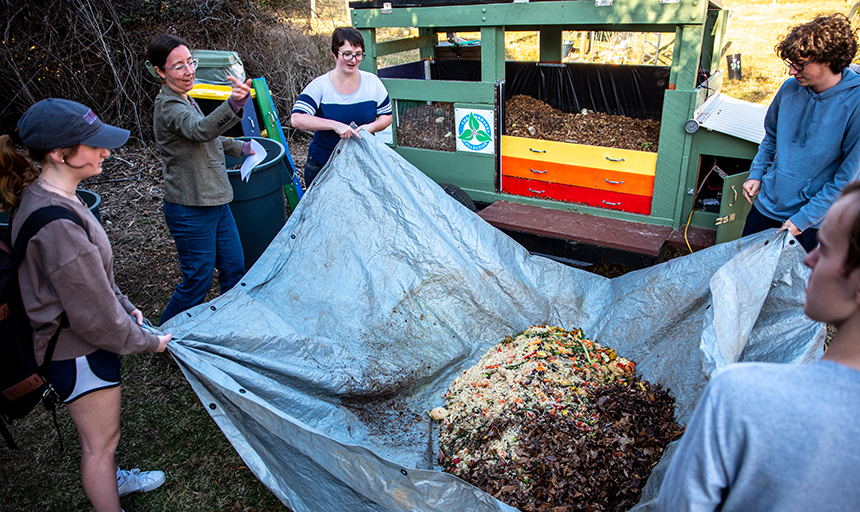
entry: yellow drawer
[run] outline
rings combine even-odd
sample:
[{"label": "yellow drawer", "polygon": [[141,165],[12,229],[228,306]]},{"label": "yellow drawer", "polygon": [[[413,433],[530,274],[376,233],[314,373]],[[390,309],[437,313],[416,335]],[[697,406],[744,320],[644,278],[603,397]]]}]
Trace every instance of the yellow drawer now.
[{"label": "yellow drawer", "polygon": [[501,145],[502,156],[559,164],[573,164],[579,167],[617,171],[653,176],[655,175],[657,157],[656,153],[611,148],[507,136],[502,136]]}]

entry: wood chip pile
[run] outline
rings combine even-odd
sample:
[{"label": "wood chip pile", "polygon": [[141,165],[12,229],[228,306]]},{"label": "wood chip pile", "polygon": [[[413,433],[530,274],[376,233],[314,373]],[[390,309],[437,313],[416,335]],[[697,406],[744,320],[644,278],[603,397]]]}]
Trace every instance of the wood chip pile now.
[{"label": "wood chip pile", "polygon": [[446,396],[446,407],[432,410],[430,415],[441,421],[439,464],[447,470],[522,511],[626,511],[638,501],[647,477],[662,455],[664,447],[683,432],[674,419],[674,400],[667,391],[636,376],[634,363],[585,338],[581,330],[566,331],[558,327],[536,326],[509,338],[491,348],[477,364],[453,381]]},{"label": "wood chip pile", "polygon": [[661,122],[647,119],[636,119],[620,115],[613,115],[585,110],[579,113],[566,113],[553,108],[546,103],[526,95],[514,95],[505,104],[505,135],[614,148],[636,150],[657,153]]}]

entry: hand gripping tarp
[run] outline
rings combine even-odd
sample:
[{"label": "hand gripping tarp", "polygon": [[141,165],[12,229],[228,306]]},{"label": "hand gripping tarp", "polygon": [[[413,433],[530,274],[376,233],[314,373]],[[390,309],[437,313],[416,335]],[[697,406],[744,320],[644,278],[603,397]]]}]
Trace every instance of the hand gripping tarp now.
[{"label": "hand gripping tarp", "polygon": [[803,317],[804,288],[808,272],[802,264],[803,250],[789,235],[761,234],[610,279],[533,255],[452,199],[430,179],[365,131],[361,139],[344,139],[286,225],[238,286],[215,300],[182,313],[162,327],[175,335],[169,347],[206,409],[256,476],[294,511],[506,511],[514,509],[435,466],[439,431],[424,412],[445,403],[442,397],[454,377],[475,363],[488,348],[512,334],[539,324],[583,329],[588,336],[636,362],[638,373],[669,388],[677,401],[676,417],[683,423],[689,418],[711,372],[735,361],[755,360],[800,363],[816,359],[823,345],[824,328]]}]

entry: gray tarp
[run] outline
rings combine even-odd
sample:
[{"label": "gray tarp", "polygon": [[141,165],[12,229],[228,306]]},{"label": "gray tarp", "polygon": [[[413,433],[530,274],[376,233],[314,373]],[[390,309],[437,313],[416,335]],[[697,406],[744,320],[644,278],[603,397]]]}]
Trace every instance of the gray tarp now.
[{"label": "gray tarp", "polygon": [[803,249],[789,236],[764,234],[722,245],[611,280],[533,255],[447,196],[437,185],[366,131],[363,138],[342,140],[332,158],[273,243],[239,284],[227,294],[175,317],[162,328],[175,336],[169,348],[210,414],[257,477],[294,511],[496,511],[513,509],[433,465],[438,448],[437,430],[424,412],[444,403],[442,395],[454,377],[475,363],[488,348],[508,335],[537,324],[580,327],[593,339],[636,361],[638,373],[671,389],[677,401],[677,417],[683,424],[689,417],[711,371],[739,359],[806,363],[821,354],[824,327],[803,317],[802,306],[807,271],[802,265]]}]

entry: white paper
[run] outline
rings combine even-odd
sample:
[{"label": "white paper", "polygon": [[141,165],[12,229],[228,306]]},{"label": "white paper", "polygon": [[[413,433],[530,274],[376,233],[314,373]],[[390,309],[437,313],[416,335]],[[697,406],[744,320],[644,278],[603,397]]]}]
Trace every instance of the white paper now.
[{"label": "white paper", "polygon": [[254,154],[247,157],[243,163],[240,170],[241,179],[247,182],[251,173],[252,169],[266,158],[267,153],[264,147],[260,143],[253,139],[251,139],[251,148],[254,152]]}]

